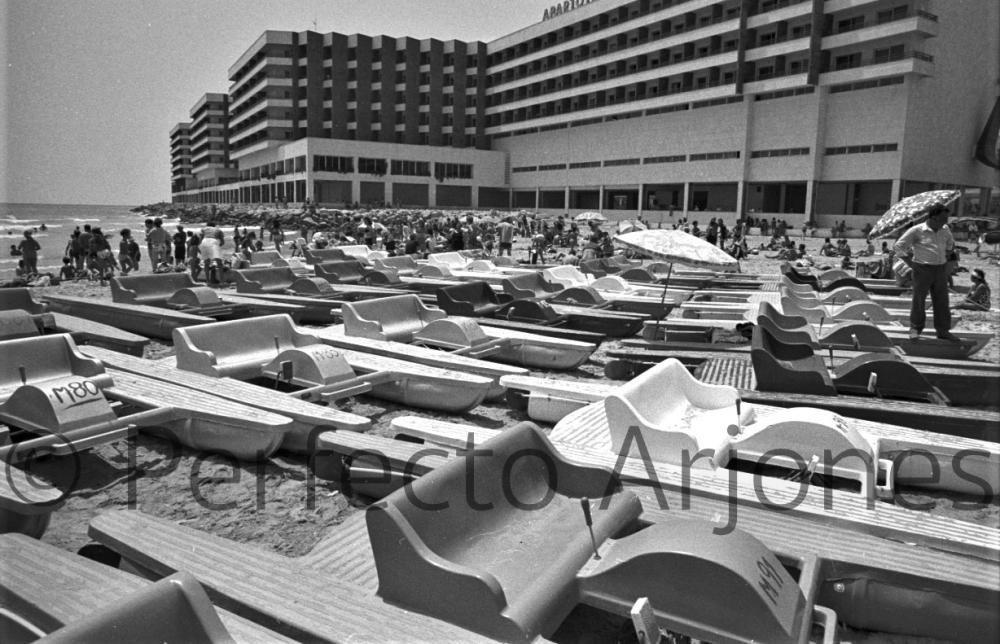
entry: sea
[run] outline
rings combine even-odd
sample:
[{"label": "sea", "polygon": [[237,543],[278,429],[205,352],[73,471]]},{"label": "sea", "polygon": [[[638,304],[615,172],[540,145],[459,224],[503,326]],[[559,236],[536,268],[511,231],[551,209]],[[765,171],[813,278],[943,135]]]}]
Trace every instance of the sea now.
[{"label": "sea", "polygon": [[[10,246],[19,244],[25,230],[32,230],[41,247],[38,264],[40,273],[50,272],[58,274],[70,235],[78,227],[82,230],[85,225],[99,226],[104,233],[114,233],[110,243],[117,255],[119,231],[125,228],[131,229],[135,238],[142,247],[145,215],[130,210],[135,206],[112,205],[34,204],[14,203],[0,203],[0,234],[4,238],[0,247],[0,282],[13,278],[19,258],[11,256]],[[179,219],[164,219],[164,225],[172,234]]]}]

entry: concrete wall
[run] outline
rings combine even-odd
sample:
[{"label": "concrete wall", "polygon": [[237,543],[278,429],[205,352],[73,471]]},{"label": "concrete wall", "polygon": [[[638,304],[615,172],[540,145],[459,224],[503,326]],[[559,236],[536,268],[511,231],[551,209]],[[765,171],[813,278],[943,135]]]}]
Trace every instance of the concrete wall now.
[{"label": "concrete wall", "polygon": [[916,80],[910,86],[910,101],[905,121],[907,138],[903,161],[903,177],[912,180],[987,187],[1000,184],[1000,173],[974,160],[974,146],[996,100],[1000,75],[1000,3],[995,0],[929,0],[927,9],[939,17],[939,36],[926,41],[922,48],[934,57],[935,76]]}]

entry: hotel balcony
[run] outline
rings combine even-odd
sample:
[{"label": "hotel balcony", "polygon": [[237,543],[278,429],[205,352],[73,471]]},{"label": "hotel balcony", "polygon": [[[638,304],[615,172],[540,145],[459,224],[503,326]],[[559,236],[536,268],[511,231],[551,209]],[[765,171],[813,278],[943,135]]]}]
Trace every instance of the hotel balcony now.
[{"label": "hotel balcony", "polygon": [[511,101],[487,107],[484,113],[489,114],[501,113],[508,110],[531,106],[540,103],[571,98],[580,94],[604,91],[615,88],[623,84],[634,84],[655,81],[666,75],[673,76],[726,65],[734,65],[737,61],[737,53],[733,51],[675,63],[659,65],[640,72],[628,72],[618,75],[605,76],[605,78],[558,89],[550,92],[541,92]]},{"label": "hotel balcony", "polygon": [[935,68],[933,56],[914,50],[901,58],[889,61],[873,61],[868,64],[847,69],[830,71],[819,74],[819,85],[834,85],[908,74],[915,74],[921,76],[933,76]]},{"label": "hotel balcony", "polygon": [[276,66],[292,67],[296,64],[293,58],[289,58],[268,56],[261,59],[249,69],[242,73],[229,77],[232,82],[229,89],[229,94],[231,95],[238,92],[240,86],[245,83],[246,79],[250,78],[269,67]]},{"label": "hotel balcony", "polygon": [[804,87],[808,85],[808,75],[805,73],[794,73],[748,81],[743,84],[743,94],[757,94],[796,88],[800,87]]},{"label": "hotel balcony", "polygon": [[230,143],[234,148],[238,147],[241,142],[254,135],[271,128],[281,128],[290,129],[294,127],[294,122],[290,120],[266,118],[238,133],[231,134],[230,139]]},{"label": "hotel balcony", "polygon": [[532,128],[540,128],[582,120],[602,120],[608,117],[616,117],[622,114],[654,109],[688,103],[736,97],[735,84],[729,83],[700,88],[685,88],[677,92],[658,94],[644,99],[619,101],[601,106],[588,106],[562,112],[558,114],[531,116],[525,119],[486,127],[485,134],[492,135]]},{"label": "hotel balcony", "polygon": [[[662,50],[680,46],[695,40],[699,40],[718,36],[738,30],[739,19],[725,19],[713,24],[697,27],[679,34],[647,38],[644,43],[609,49],[595,54],[575,55],[572,63],[544,67],[537,72],[521,75],[494,85],[488,89],[487,96],[535,82],[541,82],[554,78],[589,70],[595,67],[616,63],[624,57],[631,57],[656,54]],[[531,59],[519,60],[514,67],[531,62]],[[490,74],[504,71],[498,68],[492,68]],[[551,51],[542,57],[551,56]]]},{"label": "hotel balcony", "polygon": [[279,108],[290,109],[294,108],[294,101],[290,99],[265,98],[259,103],[255,103],[253,109],[248,109],[230,117],[229,125],[230,131],[238,130],[242,124],[262,111],[271,108]]},{"label": "hotel balcony", "polygon": [[826,50],[859,44],[864,42],[892,37],[901,35],[916,34],[926,37],[933,37],[938,35],[939,27],[936,16],[920,11],[917,15],[836,34],[824,36],[822,40],[822,48]]},{"label": "hotel balcony", "polygon": [[774,23],[810,15],[812,11],[812,2],[808,0],[784,0],[780,2],[772,2],[775,8],[771,9],[764,8],[768,5],[767,1],[761,4],[763,10],[756,14],[748,16],[746,25],[748,29],[755,29]]},{"label": "hotel balcony", "polygon": [[229,107],[229,112],[239,111],[240,106],[255,95],[261,90],[271,87],[283,87],[290,88],[294,85],[291,78],[268,77],[266,76],[246,86],[245,89],[241,90],[238,96],[235,94],[231,96],[231,101]]},{"label": "hotel balcony", "polygon": [[810,37],[804,37],[773,44],[769,44],[747,49],[745,53],[745,61],[754,61],[779,56],[786,56],[798,52],[809,51]]}]

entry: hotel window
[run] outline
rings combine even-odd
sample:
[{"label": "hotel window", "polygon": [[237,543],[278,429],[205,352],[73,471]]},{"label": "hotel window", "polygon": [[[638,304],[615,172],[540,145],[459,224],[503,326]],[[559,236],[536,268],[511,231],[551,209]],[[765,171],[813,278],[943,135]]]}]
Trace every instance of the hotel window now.
[{"label": "hotel window", "polygon": [[878,12],[876,20],[877,24],[880,24],[902,19],[906,17],[908,13],[908,7],[905,5],[900,5],[888,10]]},{"label": "hotel window", "polygon": [[835,58],[834,69],[839,70],[854,68],[861,66],[861,53],[855,53],[850,55],[838,56]]},{"label": "hotel window", "polygon": [[864,27],[865,19],[863,15],[839,21],[837,24],[837,33],[842,33],[859,29]]},{"label": "hotel window", "polygon": [[904,45],[900,44],[888,48],[876,49],[874,53],[874,60],[875,64],[901,60],[905,57]]}]

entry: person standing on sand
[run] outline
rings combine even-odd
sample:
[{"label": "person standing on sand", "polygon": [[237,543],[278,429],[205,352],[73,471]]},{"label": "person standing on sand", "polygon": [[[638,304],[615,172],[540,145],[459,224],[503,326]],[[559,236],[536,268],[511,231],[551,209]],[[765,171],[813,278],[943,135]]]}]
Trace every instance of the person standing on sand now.
[{"label": "person standing on sand", "polygon": [[222,230],[216,226],[214,220],[210,219],[206,226],[202,230],[201,236],[202,240],[199,246],[199,252],[202,258],[208,284],[219,284],[221,280],[222,258],[222,247],[225,241]]},{"label": "person standing on sand", "polygon": [[153,220],[153,228],[147,234],[147,243],[150,244],[150,250],[153,255],[153,260],[154,272],[163,262],[168,262],[170,258],[171,238],[169,233],[161,227],[163,223],[161,218],[158,217]]},{"label": "person standing on sand", "polygon": [[26,276],[30,277],[38,272],[37,266],[38,252],[41,248],[39,243],[33,238],[33,234],[31,230],[26,230],[22,233],[24,238],[17,247],[21,254],[24,264],[24,269]]},{"label": "person standing on sand", "polygon": [[918,339],[923,330],[926,320],[926,299],[929,293],[932,301],[934,326],[938,339],[959,340],[951,332],[951,318],[948,291],[948,273],[946,265],[955,248],[954,239],[946,223],[950,213],[945,206],[935,206],[925,222],[915,225],[902,234],[893,247],[895,255],[912,269],[913,291],[911,306],[909,338]]},{"label": "person standing on sand", "polygon": [[157,266],[156,262],[156,258],[153,251],[153,244],[150,238],[150,234],[154,227],[154,221],[150,217],[144,220],[145,236],[147,246],[147,256],[149,257],[151,264],[151,270],[155,272]]},{"label": "person standing on sand", "polygon": [[186,243],[187,237],[182,225],[177,225],[175,234],[172,237],[174,265],[179,268],[183,268],[185,264],[186,248]]},{"label": "person standing on sand", "polygon": [[80,251],[80,257],[78,269],[81,272],[90,270],[93,264],[93,259],[91,253],[92,238],[91,225],[85,224],[83,232],[81,232],[79,237]]}]

